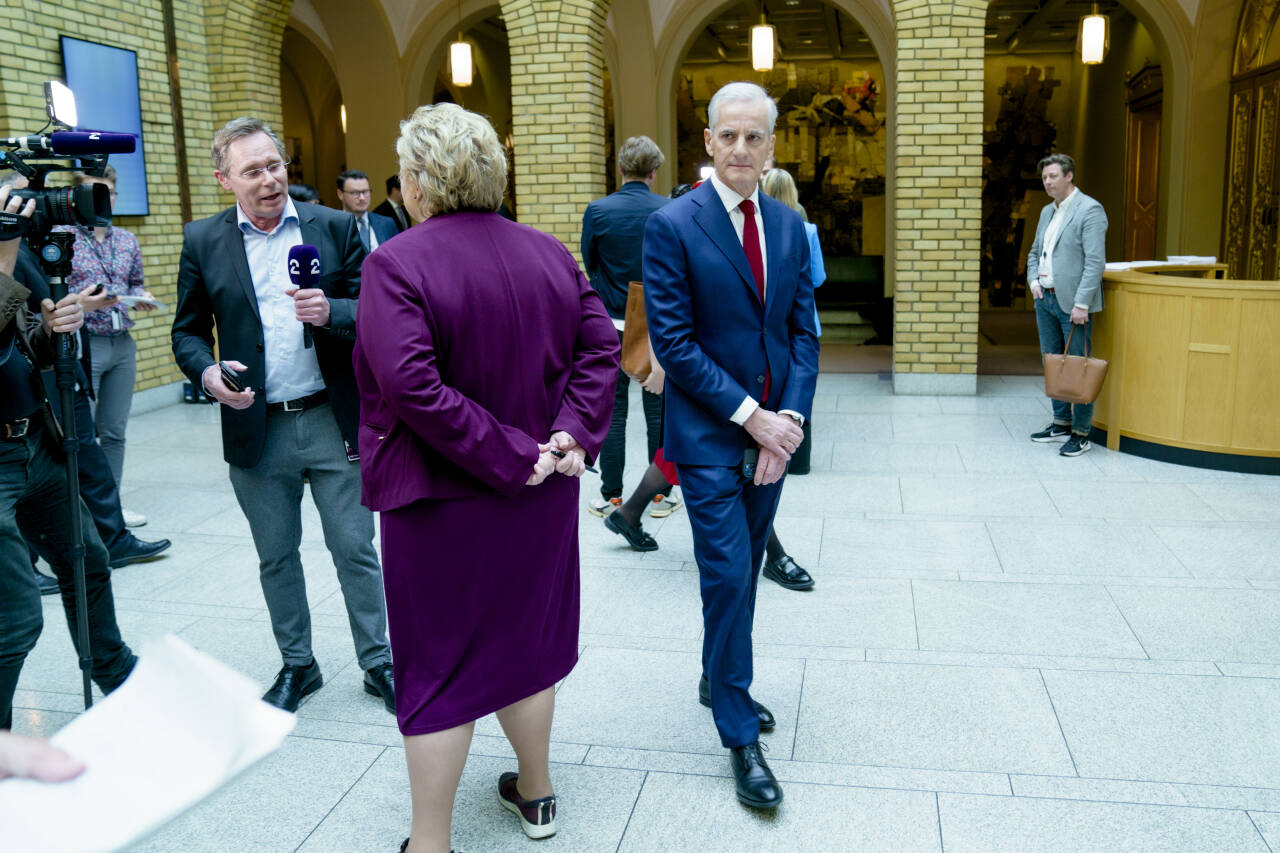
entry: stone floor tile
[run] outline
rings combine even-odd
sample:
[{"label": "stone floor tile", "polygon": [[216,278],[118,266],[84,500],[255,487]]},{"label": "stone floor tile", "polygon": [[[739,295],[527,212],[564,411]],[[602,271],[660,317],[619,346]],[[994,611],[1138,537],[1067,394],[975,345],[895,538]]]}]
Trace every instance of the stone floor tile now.
[{"label": "stone floor tile", "polygon": [[1214,483],[1195,483],[1188,487],[1193,492],[1224,520],[1257,523],[1273,527],[1280,525],[1280,515],[1277,511],[1277,500],[1280,496],[1280,485],[1275,482],[1278,478],[1265,478],[1255,475],[1238,484]]},{"label": "stone floor tile", "polygon": [[1190,784],[1124,781],[1067,777],[1012,775],[1011,780],[1014,795],[1020,797],[1085,800],[1107,802],[1118,802],[1225,809],[1256,809],[1280,811],[1280,790],[1268,788],[1238,787]]},{"label": "stone floor tile", "polygon": [[778,509],[780,515],[832,518],[856,516],[867,512],[900,513],[903,509],[897,476],[884,475],[836,475],[827,473],[786,480]]},{"label": "stone floor tile", "polygon": [[893,395],[892,381],[881,374],[845,374],[823,373],[818,376],[816,387],[818,394],[831,394],[844,395],[851,394],[864,396],[875,395]]},{"label": "stone floor tile", "polygon": [[1043,675],[1079,774],[1086,777],[1236,786],[1280,788],[1280,727],[1275,710],[1280,704],[1280,683],[1274,680],[1045,670]]},{"label": "stone floor tile", "polygon": [[987,668],[994,667],[1007,667],[1033,669],[1062,669],[1107,672],[1127,672],[1217,676],[1223,673],[1210,661],[1175,661],[1106,657],[1079,657],[1052,655],[1035,655],[872,649],[867,649],[866,660],[871,662],[920,664]]},{"label": "stone floor tile", "polygon": [[898,414],[892,415],[893,441],[899,443],[925,443],[945,441],[963,445],[978,443],[1004,445],[1011,443],[1011,438],[1004,426],[999,415],[987,414],[954,414],[922,415]]},{"label": "stone floor tile", "polygon": [[[77,717],[83,709],[83,699],[80,693],[73,710],[61,711],[14,706],[12,732],[21,735],[48,739]],[[95,689],[95,702],[101,697],[100,691]]]},{"label": "stone floor tile", "polygon": [[1280,660],[1280,590],[1117,587],[1110,588],[1113,597],[1149,655],[1154,658],[1201,659],[1265,663]]},{"label": "stone floor tile", "polygon": [[891,569],[914,573],[918,570],[973,570],[1000,571],[1000,565],[986,529],[981,523],[937,521],[919,519],[897,520],[849,519],[831,518],[824,524],[821,568],[863,572]]},{"label": "stone floor tile", "polygon": [[803,699],[793,759],[906,768],[1069,774],[1075,772],[1038,672],[1029,670],[821,661],[808,661],[805,670]]},{"label": "stone floor tile", "polygon": [[[558,692],[552,739],[570,742],[724,755],[710,710],[698,703],[697,686],[701,668],[699,653],[656,652],[590,646]],[[796,660],[755,657],[752,697],[770,708],[777,719],[776,731],[763,735],[766,741],[775,745],[773,755],[788,758],[794,737],[804,662]]]},{"label": "stone floor tile", "polygon": [[831,464],[831,471],[870,474],[905,474],[910,473],[931,475],[964,473],[964,468],[955,444],[858,442],[841,440],[834,443]]},{"label": "stone floor tile", "polygon": [[1000,415],[1010,414],[1025,415],[1034,415],[1041,418],[1051,418],[1051,406],[1047,398],[1030,396],[996,396],[978,395],[976,396],[958,396],[937,398],[943,414],[967,414]]},{"label": "stone floor tile", "polygon": [[692,573],[684,572],[599,568],[581,570],[581,630],[599,634],[615,634],[696,639],[702,630],[701,610],[698,577]]},{"label": "stone floor tile", "polygon": [[920,580],[912,582],[920,650],[929,650],[1044,655],[1145,658],[1145,654],[1105,589],[1098,586],[1000,583],[996,584]]},{"label": "stone floor tile", "polygon": [[1248,814],[1258,831],[1272,851],[1280,849],[1280,813],[1270,812],[1250,811]]},{"label": "stone floor tile", "polygon": [[906,580],[865,580],[829,573],[817,579],[814,590],[803,592],[786,590],[766,579],[761,579],[756,606],[753,639],[761,643],[825,646],[903,648],[916,648],[916,642],[910,585]]},{"label": "stone floor tile", "polygon": [[[241,545],[224,552],[151,593],[151,597],[156,601],[197,602],[231,607],[252,608],[265,607],[260,578],[259,562],[256,550],[250,545]],[[299,550],[306,586],[308,600],[314,608],[339,589],[339,583],[331,555],[324,547],[304,544]]]},{"label": "stone floor tile", "polygon": [[[231,518],[233,512],[243,516],[229,487],[221,488],[203,480],[199,484],[177,485],[157,485],[147,484],[143,487],[128,484],[122,494],[122,504],[148,517],[148,526],[134,531],[144,539],[150,538],[144,534],[157,530],[176,531],[180,533],[199,532],[198,528],[205,527],[211,519]],[[227,529],[214,525],[207,528],[209,533],[222,533],[237,536],[241,535],[239,528]],[[245,522],[243,536],[248,537],[248,528]]]},{"label": "stone floor tile", "polygon": [[1001,478],[972,475],[961,477],[926,478],[914,476],[900,477],[902,496],[903,512],[908,515],[942,518],[958,516],[985,517],[1058,517],[1060,513],[1039,480],[1028,478]]},{"label": "stone floor tile", "polygon": [[232,784],[226,786],[143,842],[131,848],[130,853],[172,853],[178,851],[197,853],[224,853],[231,850],[270,853],[296,850],[385,750],[379,746],[289,737],[280,750],[246,771]]},{"label": "stone floor tile", "polygon": [[1188,569],[1152,529],[1143,525],[1112,525],[1092,523],[1066,523],[1050,525],[1005,521],[991,521],[987,526],[1004,572],[1012,574],[1065,574],[1127,576],[1189,576]]},{"label": "stone floor tile", "polygon": [[816,424],[814,429],[820,429],[827,438],[850,442],[888,442],[894,440],[890,414],[862,414],[841,412],[824,414]]},{"label": "stone floor tile", "polygon": [[944,411],[940,406],[938,398],[923,396],[893,396],[848,394],[839,397],[836,411],[840,413],[853,414],[916,414],[939,415]]},{"label": "stone floor tile", "polygon": [[1042,478],[1093,481],[1100,479],[1100,472],[1092,461],[1092,454],[1069,459],[1059,456],[1060,444],[1038,444],[1027,441],[1010,445],[988,444],[961,444],[959,450],[965,472],[972,475],[1014,478]]},{"label": "stone floor tile", "polygon": [[1280,527],[1231,526],[1227,527],[1188,527],[1154,526],[1154,532],[1195,577],[1238,577],[1280,580]]},{"label": "stone floor tile", "polygon": [[1113,520],[1143,520],[1157,522],[1186,519],[1190,520],[1213,519],[1215,514],[1208,504],[1196,494],[1192,487],[1180,484],[1156,483],[1083,482],[1046,480],[1043,485],[1063,517],[1093,519],[1104,517]]},{"label": "stone floor tile", "polygon": [[939,802],[941,832],[945,850],[955,853],[982,851],[986,853],[1057,853],[1061,851],[1111,853],[1121,850],[1141,850],[1145,853],[1184,853],[1189,850],[1252,851],[1267,853],[1268,849],[1244,812],[1232,811],[1038,799],[988,797],[940,794]]},{"label": "stone floor tile", "polygon": [[799,850],[839,850],[922,851],[939,849],[935,800],[931,794],[790,783],[784,786],[784,803],[772,813],[745,808],[736,801],[730,780],[688,775],[648,773],[618,853],[645,853],[662,850],[694,850],[708,853],[749,850],[789,853]]}]

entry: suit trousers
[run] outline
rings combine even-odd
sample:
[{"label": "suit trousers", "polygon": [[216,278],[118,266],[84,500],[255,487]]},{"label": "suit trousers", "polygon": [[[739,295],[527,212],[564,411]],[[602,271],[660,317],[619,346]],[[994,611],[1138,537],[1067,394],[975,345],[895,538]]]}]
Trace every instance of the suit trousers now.
[{"label": "suit trousers", "polygon": [[285,664],[306,665],[312,660],[311,621],[299,546],[302,532],[301,505],[305,476],[309,478],[312,496],[320,516],[325,542],[335,564],[360,665],[364,670],[391,661],[381,569],[373,543],[374,528],[372,512],[362,505],[359,463],[349,461],[330,403],[300,412],[268,412],[264,451],[259,463],[250,469],[230,465],[230,479],[239,503],[248,520],[260,563],[260,580],[278,646]]},{"label": "suit trousers", "polygon": [[693,532],[695,557],[699,570],[704,625],[703,670],[708,678],[713,717],[723,746],[733,749],[759,740],[759,722],[749,690],[753,676],[752,629],[759,576],[766,545],[782,489],[782,482],[758,487],[742,477],[738,468],[676,465]]},{"label": "suit trousers", "polygon": [[122,482],[127,424],[130,413],[136,375],[136,344],[130,333],[126,331],[118,336],[91,335],[90,347],[91,357],[91,382],[97,398],[93,413],[101,446],[110,466],[112,476],[118,487]]},{"label": "suit trousers", "polygon": [[[24,659],[35,645],[43,627],[43,609],[24,538],[33,542],[56,574],[73,645],[79,645],[76,601],[71,561],[70,516],[72,509],[66,487],[66,467],[52,451],[53,438],[39,425],[24,439],[0,441],[0,730],[12,727],[12,700]],[[121,684],[132,671],[137,659],[122,639],[114,607],[107,552],[82,501],[76,508],[81,517],[92,668],[92,678],[106,694]],[[38,413],[32,420],[35,424],[42,419]]]}]

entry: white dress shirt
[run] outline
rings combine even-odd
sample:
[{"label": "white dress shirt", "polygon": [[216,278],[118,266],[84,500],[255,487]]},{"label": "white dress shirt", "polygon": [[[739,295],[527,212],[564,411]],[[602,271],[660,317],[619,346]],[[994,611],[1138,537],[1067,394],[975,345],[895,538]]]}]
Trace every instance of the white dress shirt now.
[{"label": "white dress shirt", "polygon": [[[1067,197],[1060,202],[1055,202],[1055,211],[1045,232],[1041,255],[1037,270],[1038,283],[1044,288],[1054,288],[1052,264],[1052,256],[1061,233],[1062,227],[1065,221],[1067,209],[1077,192],[1077,188],[1073,188]],[[1076,303],[1076,307],[1087,310],[1089,306]]]},{"label": "white dress shirt", "polygon": [[[714,172],[709,180],[725,207],[738,239],[742,244],[745,227],[745,215],[739,206],[744,199],[738,192],[724,184]],[[756,187],[748,198],[753,204],[755,211],[755,225],[758,232],[762,266],[765,271],[764,293],[767,294],[767,261],[765,233],[759,202],[759,191]],[[731,416],[730,420],[735,424],[743,425],[759,406],[759,402],[748,395]],[[779,410],[779,414],[791,415],[803,424],[803,416],[791,410]]]},{"label": "white dress shirt", "polygon": [[290,401],[313,394],[325,387],[314,349],[303,346],[303,326],[297,319],[294,299],[286,291],[293,287],[287,267],[289,249],[302,243],[298,216],[292,199],[288,199],[280,220],[270,232],[257,229],[237,204],[237,221],[242,234],[247,261],[258,305],[265,345],[265,399],[269,403]]}]

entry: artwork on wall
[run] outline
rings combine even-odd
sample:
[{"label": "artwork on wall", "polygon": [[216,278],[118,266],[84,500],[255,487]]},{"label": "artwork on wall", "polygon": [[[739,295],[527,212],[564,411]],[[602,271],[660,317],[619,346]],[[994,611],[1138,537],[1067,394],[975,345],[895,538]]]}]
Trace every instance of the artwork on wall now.
[{"label": "artwork on wall", "polygon": [[286,156],[289,162],[287,169],[287,177],[290,184],[306,183],[303,161],[303,148],[302,139],[298,137],[284,137]]}]

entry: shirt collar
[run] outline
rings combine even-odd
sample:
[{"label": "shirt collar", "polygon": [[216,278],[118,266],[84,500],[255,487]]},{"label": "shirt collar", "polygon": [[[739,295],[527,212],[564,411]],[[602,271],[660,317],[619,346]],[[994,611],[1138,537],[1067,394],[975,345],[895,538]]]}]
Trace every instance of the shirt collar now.
[{"label": "shirt collar", "polygon": [[[712,185],[727,211],[731,211],[737,208],[744,199],[738,192],[721,181],[714,172],[710,179]],[[758,212],[759,209],[758,186],[754,188],[749,198]]]},{"label": "shirt collar", "polygon": [[1073,187],[1071,191],[1066,198],[1065,198],[1060,202],[1055,202],[1055,208],[1059,210],[1065,209],[1075,196],[1079,188]]},{"label": "shirt collar", "polygon": [[264,231],[254,226],[237,202],[236,209],[238,226],[243,233],[253,232],[269,236],[277,232],[283,226],[290,223],[298,224],[299,218],[292,198],[286,198],[286,205],[277,224],[270,232]]}]

